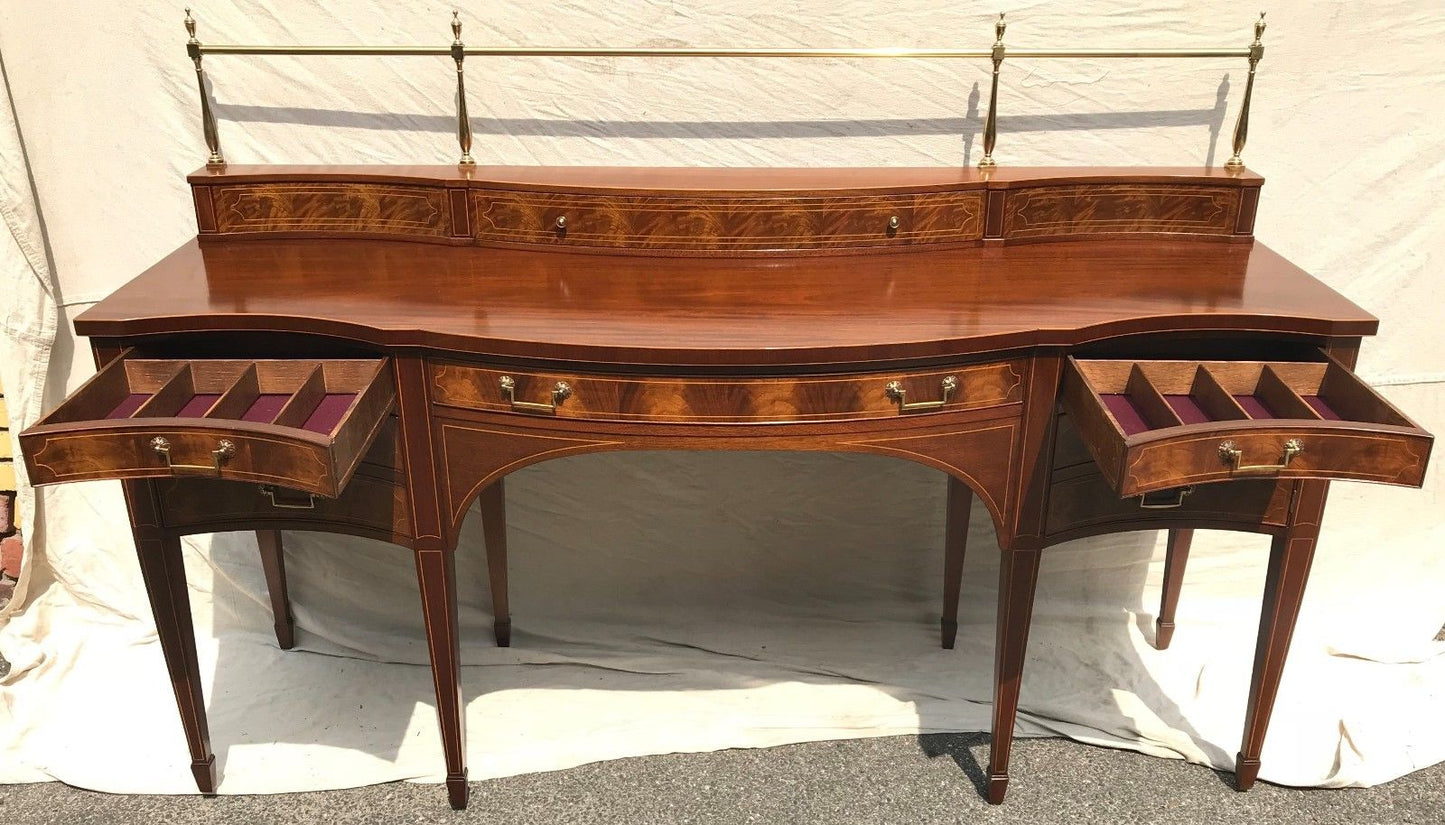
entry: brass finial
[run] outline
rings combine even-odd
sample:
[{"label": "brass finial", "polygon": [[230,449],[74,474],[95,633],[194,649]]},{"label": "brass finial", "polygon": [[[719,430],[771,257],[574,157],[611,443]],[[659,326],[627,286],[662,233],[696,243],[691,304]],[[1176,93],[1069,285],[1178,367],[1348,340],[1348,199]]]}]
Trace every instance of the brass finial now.
[{"label": "brass finial", "polygon": [[184,25],[189,36],[189,43],[194,44],[199,42],[196,36],[196,22],[191,13],[191,9],[187,6],[185,13]]},{"label": "brass finial", "polygon": [[467,109],[464,76],[464,65],[465,49],[461,37],[462,23],[459,18],[459,11],[454,9],[450,25],[455,39],[450,50],[456,66],[457,80],[457,136],[461,152],[458,164],[464,167],[476,165],[471,153],[472,132]]},{"label": "brass finial", "polygon": [[1264,56],[1262,37],[1266,27],[1265,13],[1261,12],[1254,26],[1255,38],[1249,49],[1248,58],[1248,73],[1239,116],[1236,125],[1233,142],[1233,154],[1225,164],[1225,168],[1233,170],[1242,170],[1244,166],[1241,155],[1247,141],[1249,116],[1252,97],[1252,90],[1258,64]]},{"label": "brass finial", "polygon": [[1006,25],[1004,13],[1000,13],[995,25],[996,40],[993,45],[991,57],[993,66],[988,110],[983,130],[983,145],[984,153],[979,163],[979,168],[987,170],[997,165],[993,155],[997,132],[997,101],[1000,70],[1006,55],[1006,49],[1003,41]]}]

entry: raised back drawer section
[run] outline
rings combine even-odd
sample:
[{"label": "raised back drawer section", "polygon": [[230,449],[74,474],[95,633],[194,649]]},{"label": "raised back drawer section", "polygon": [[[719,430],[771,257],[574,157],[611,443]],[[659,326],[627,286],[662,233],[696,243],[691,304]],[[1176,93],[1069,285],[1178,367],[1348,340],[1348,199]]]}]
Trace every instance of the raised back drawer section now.
[{"label": "raised back drawer section", "polygon": [[778,196],[684,197],[597,195],[480,190],[473,193],[472,234],[481,243],[595,247],[613,249],[724,251],[815,250],[977,242],[983,235],[985,201],[982,191],[817,197],[782,197]]},{"label": "raised back drawer section", "polygon": [[1063,394],[1065,406],[1105,478],[1122,497],[1180,486],[1244,478],[1341,478],[1420,487],[1434,439],[1343,366],[1322,356],[1321,362],[1130,361],[1126,360],[1068,361]]},{"label": "raised back drawer section", "polygon": [[1166,169],[1060,169],[979,171],[970,169],[618,169],[406,167],[229,167],[191,175],[200,238],[358,237],[454,244],[680,255],[735,255],[864,251],[1111,237],[1173,237],[1214,240],[1248,240],[1262,179],[1245,171]]},{"label": "raised back drawer section", "polygon": [[743,378],[633,377],[494,369],[459,363],[439,362],[431,366],[433,403],[468,410],[573,418],[726,424],[841,420],[923,415],[1020,403],[1025,363],[1013,360],[946,369],[901,373]]},{"label": "raised back drawer section", "polygon": [[197,476],[275,484],[330,497],[338,496],[387,418],[395,393],[389,360],[152,360],[121,357],[110,364],[20,438],[33,484],[46,484],[96,479]]}]

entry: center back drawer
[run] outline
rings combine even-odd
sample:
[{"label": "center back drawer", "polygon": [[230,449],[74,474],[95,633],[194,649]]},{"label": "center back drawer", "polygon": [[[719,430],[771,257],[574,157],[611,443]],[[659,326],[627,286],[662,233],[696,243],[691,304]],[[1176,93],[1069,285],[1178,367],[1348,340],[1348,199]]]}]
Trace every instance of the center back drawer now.
[{"label": "center back drawer", "polygon": [[667,250],[683,253],[716,251],[759,252],[782,250],[843,250],[874,247],[976,243],[983,235],[984,201],[982,191],[929,192],[808,196],[740,193],[727,198],[674,195],[640,195],[476,190],[471,204],[472,234],[479,242],[593,248]]},{"label": "center back drawer", "polygon": [[751,423],[842,420],[910,416],[999,406],[1021,402],[1025,362],[1011,360],[936,370],[848,375],[733,378],[612,376],[494,369],[453,362],[436,362],[430,365],[433,403],[462,409],[568,418],[710,423]]}]

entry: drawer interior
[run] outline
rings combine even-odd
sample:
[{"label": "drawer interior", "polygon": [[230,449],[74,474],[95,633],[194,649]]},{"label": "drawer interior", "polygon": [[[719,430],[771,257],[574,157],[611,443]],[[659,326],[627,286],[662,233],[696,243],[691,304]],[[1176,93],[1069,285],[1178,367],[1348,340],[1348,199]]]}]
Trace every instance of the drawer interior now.
[{"label": "drawer interior", "polygon": [[162,360],[136,359],[123,361],[119,369],[106,370],[43,421],[46,425],[100,419],[111,421],[147,418],[208,419],[216,421],[239,421],[289,427],[329,436],[337,435],[360,394],[376,379],[379,361],[232,360]]},{"label": "drawer interior", "polygon": [[1174,427],[1215,422],[1285,420],[1342,421],[1401,426],[1414,426],[1339,363],[1321,362],[1075,361],[1077,368],[1126,437]]}]

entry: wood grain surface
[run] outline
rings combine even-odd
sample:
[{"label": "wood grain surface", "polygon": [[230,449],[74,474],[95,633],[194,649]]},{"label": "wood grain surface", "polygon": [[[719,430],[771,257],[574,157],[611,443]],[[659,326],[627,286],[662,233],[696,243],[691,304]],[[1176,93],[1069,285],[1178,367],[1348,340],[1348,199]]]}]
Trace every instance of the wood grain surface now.
[{"label": "wood grain surface", "polygon": [[[518,411],[499,386],[504,375],[515,383],[514,399],[532,404],[547,401],[560,381],[571,391],[552,414],[558,417],[710,423],[831,420],[925,415],[1021,402],[1025,362],[1013,360],[909,373],[893,372],[845,376],[806,376],[742,378],[624,377],[576,372],[554,373],[492,368],[445,361],[431,363],[433,400],[438,405],[512,413]],[[902,385],[907,403],[942,401],[944,380],[954,379],[958,386],[947,403],[934,408],[904,412],[886,389],[892,381]],[[538,414],[532,408],[521,414]]]},{"label": "wood grain surface", "polygon": [[698,169],[478,168],[465,170],[408,167],[376,168],[339,166],[214,169],[191,176],[198,228],[203,238],[288,237],[395,237],[436,243],[582,249],[620,254],[731,255],[825,252],[837,254],[937,245],[1025,242],[1083,237],[1164,236],[1234,240],[1249,238],[1261,178],[1245,171],[1202,169],[1062,169],[978,171],[953,169]]},{"label": "wood grain surface", "polygon": [[[1321,338],[1374,333],[1375,318],[1261,244],[1203,244],[1180,241],[1096,241],[837,257],[782,257],[774,259],[658,258],[432,246],[400,242],[275,240],[199,245],[191,241],[75,319],[77,333],[105,337],[206,332],[300,333],[333,337],[377,347],[412,347],[580,365],[801,369],[960,357],[1015,348],[1075,345],[1116,336],[1152,333],[1280,333]],[[166,295],[162,313],[156,295]]]}]

